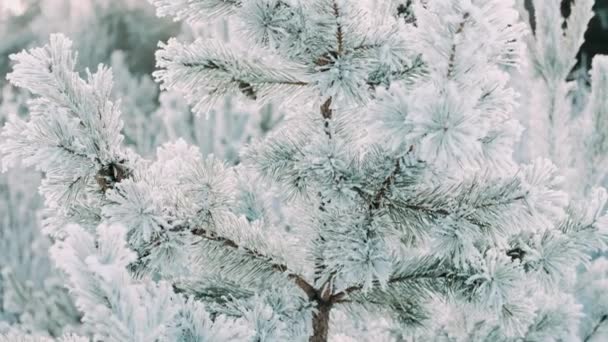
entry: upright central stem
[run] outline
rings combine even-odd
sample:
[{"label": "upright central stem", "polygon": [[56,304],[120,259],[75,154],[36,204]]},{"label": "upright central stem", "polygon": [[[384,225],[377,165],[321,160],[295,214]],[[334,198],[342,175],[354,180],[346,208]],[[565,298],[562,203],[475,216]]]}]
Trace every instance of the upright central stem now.
[{"label": "upright central stem", "polygon": [[329,321],[332,304],[328,302],[319,302],[317,308],[317,312],[313,316],[312,322],[313,324],[313,333],[308,342],[328,342]]},{"label": "upright central stem", "polygon": [[[329,329],[330,312],[334,302],[332,296],[332,289],[329,281],[326,285],[330,287],[323,286],[313,294],[313,298],[317,303],[317,310],[312,319],[313,327],[313,333],[308,342],[327,342]],[[344,53],[344,34],[341,23],[339,19],[341,16],[337,1],[333,0],[333,14],[336,19],[336,35],[337,49],[336,53],[337,57],[341,57]],[[333,117],[332,100],[331,96],[320,106],[320,112],[324,120],[324,131],[329,141],[333,138],[330,126],[330,121]],[[323,58],[318,61],[324,63],[329,62],[332,58]],[[321,271],[323,263],[315,267],[317,271]]]}]

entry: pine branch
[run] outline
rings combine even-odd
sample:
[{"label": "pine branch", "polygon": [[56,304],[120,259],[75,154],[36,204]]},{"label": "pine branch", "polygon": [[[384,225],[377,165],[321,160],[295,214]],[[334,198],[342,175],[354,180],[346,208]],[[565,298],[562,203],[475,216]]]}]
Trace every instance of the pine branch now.
[{"label": "pine branch", "polygon": [[434,294],[445,295],[454,291],[460,290],[465,283],[466,277],[457,275],[442,267],[442,262],[432,256],[424,256],[402,261],[396,265],[395,270],[389,281],[383,287],[379,285],[367,290],[360,286],[353,286],[333,296],[330,301],[350,311],[363,309],[375,314],[388,312],[401,323],[410,326],[419,326],[430,317],[423,303]]},{"label": "pine branch", "polygon": [[[102,191],[117,187],[86,205],[97,206],[105,220],[123,223],[129,230],[118,227],[121,247],[127,239],[140,253],[114,253],[117,241],[111,229],[102,229],[103,236],[86,238],[89,249],[100,255],[98,259],[71,257],[81,250],[82,241],[72,241],[73,253],[66,253],[63,262],[79,261],[76,272],[95,268],[105,279],[109,274],[107,260],[114,258],[121,280],[130,281],[125,269],[129,262],[158,266],[159,277],[171,276],[175,292],[186,291],[217,308],[226,304],[226,311],[251,313],[246,319],[255,323],[259,339],[288,340],[293,335],[313,332],[310,341],[327,341],[329,334],[331,309],[338,304],[391,313],[403,322],[418,326],[427,316],[425,306],[435,293],[460,301],[464,292],[486,309],[509,296],[521,274],[511,261],[532,255],[524,248],[514,247],[501,254],[516,234],[536,236],[537,230],[525,227],[563,209],[552,179],[544,181],[551,168],[544,164],[526,177],[495,178],[491,173],[465,180],[453,180],[448,174],[450,162],[459,162],[456,154],[448,155],[446,171],[410,158],[414,147],[397,157],[391,148],[411,142],[409,125],[421,130],[415,140],[433,154],[430,123],[415,118],[428,110],[463,114],[456,130],[443,125],[445,135],[438,135],[442,144],[466,153],[477,153],[479,138],[465,139],[477,128],[485,129],[495,122],[482,115],[475,97],[470,101],[448,101],[439,108],[424,108],[444,87],[428,81],[412,94],[421,101],[408,101],[410,88],[391,87],[389,95],[404,101],[395,106],[392,120],[408,118],[385,151],[355,130],[370,132],[355,118],[338,116],[335,108],[379,99],[367,91],[377,83],[385,85],[423,69],[422,57],[410,63],[406,39],[400,39],[403,20],[385,23],[371,35],[361,33],[357,21],[357,2],[322,0],[311,3],[289,1],[291,8],[284,10],[282,1],[206,0],[152,0],[162,14],[193,21],[240,12],[244,27],[259,37],[256,42],[277,48],[257,57],[210,40],[184,44],[171,40],[157,52],[159,70],[155,75],[164,88],[185,92],[197,111],[208,109],[217,100],[231,94],[242,94],[253,100],[283,99],[312,88],[321,93],[320,106],[308,115],[265,141],[263,147],[251,154],[262,174],[305,195],[301,198],[307,206],[318,192],[322,205],[307,216],[306,229],[317,229],[311,237],[296,235],[294,240],[307,243],[286,252],[284,242],[245,219],[234,215],[235,181],[213,182],[230,178],[227,169],[219,167],[208,170],[189,163],[201,156],[183,146],[159,151],[159,162],[138,174],[146,178],[126,192],[130,171],[113,148],[119,145],[114,123],[107,125],[103,116],[117,117],[118,112],[106,96],[109,90],[108,73],[103,71],[86,82],[78,79],[71,68],[74,56],[53,48],[26,55],[20,69],[24,84],[57,102],[57,114],[71,117],[55,130],[81,132],[92,139],[51,139],[53,153],[91,159],[93,172],[79,174],[73,187],[86,185],[94,177]],[[459,58],[470,54],[471,68],[456,86],[480,95],[493,85],[508,81],[493,65],[502,58],[483,54],[511,54],[509,29],[517,20],[493,20],[513,14],[501,0],[486,3],[466,5],[475,14],[475,25],[466,25],[471,17],[459,6],[439,1],[417,6],[418,38],[430,29],[428,51],[419,54],[441,69],[428,68],[435,80],[449,78],[460,76]],[[572,235],[589,230],[587,221],[574,216],[571,223],[545,240],[554,244],[553,252],[574,246]],[[502,309],[512,320],[504,327],[527,326],[537,308],[506,307]],[[282,297],[292,299],[295,284],[306,296],[296,291],[297,301],[266,303],[254,302],[265,292],[285,291]],[[166,275],[167,261],[188,260],[192,275]],[[266,333],[260,322],[270,310],[280,318],[270,329],[284,329],[278,338]],[[185,305],[163,295],[151,317],[170,306],[180,312]],[[314,257],[310,282],[304,276],[297,253]],[[410,258],[394,250],[409,245],[405,238],[424,240],[428,233],[429,243],[422,248],[413,242]],[[132,296],[127,309],[138,310],[145,319],[148,307],[139,311],[144,296]],[[270,52],[308,65],[287,65],[281,60],[271,61],[265,56]],[[182,329],[185,325],[160,322],[153,327]],[[482,45],[468,44],[483,35],[493,38]],[[411,1],[404,2],[399,15],[409,16]],[[36,57],[57,58],[61,63],[39,63]],[[48,187],[66,184],[66,178],[55,177]],[[439,246],[431,256],[422,254],[425,246]],[[505,113],[514,95],[505,89]],[[291,319],[303,321],[301,331],[291,328]],[[489,101],[503,94],[481,95]],[[388,122],[384,112],[374,118]],[[146,334],[148,329],[125,329]],[[379,135],[389,132],[386,126],[379,129]],[[405,225],[417,226],[402,234]],[[192,250],[172,252],[186,246]],[[479,155],[482,166],[487,154]],[[306,309],[285,309],[289,305]],[[193,283],[177,283],[185,278]]]},{"label": "pine branch", "polygon": [[231,94],[241,93],[253,100],[263,100],[276,99],[295,96],[300,91],[309,85],[300,66],[288,64],[284,67],[278,68],[272,64],[261,59],[254,59],[242,52],[232,50],[220,42],[211,40],[196,40],[193,44],[185,45],[172,38],[167,44],[160,44],[160,49],[156,52],[157,64],[161,69],[154,73],[156,80],[162,83],[162,88],[179,90],[185,93],[187,99],[194,104],[195,111],[203,112],[209,109],[216,101],[224,96]]},{"label": "pine branch", "polygon": [[[336,48],[336,52],[330,52],[326,55],[321,56],[316,62],[317,65],[322,66],[332,63],[334,59],[343,55],[344,53],[344,35],[342,25],[340,22],[340,11],[336,0],[332,0],[332,5],[333,15],[336,20],[336,40],[337,44]],[[332,135],[329,126],[329,120],[331,120],[333,115],[332,104],[333,99],[330,97],[320,106],[320,113],[325,120],[325,124],[324,130],[329,139],[332,139]]]},{"label": "pine branch", "polygon": [[587,173],[590,178],[586,184],[600,184],[606,173],[605,168],[608,152],[608,138],[607,134],[608,120],[606,114],[606,108],[608,108],[608,56],[598,55],[593,58],[591,73],[591,79],[592,89],[588,105],[584,113],[591,118],[592,127],[589,146],[587,151],[588,157],[588,169]]},{"label": "pine branch", "polygon": [[332,138],[332,131],[330,125],[330,121],[332,118],[333,114],[333,110],[331,109],[332,101],[332,97],[330,97],[321,105],[320,109],[320,113],[324,119],[324,132],[328,139],[331,140]]},{"label": "pine branch", "polygon": [[169,16],[174,17],[174,21],[185,20],[191,23],[195,23],[200,22],[218,17],[223,17],[233,14],[238,8],[242,6],[242,0],[149,0],[149,2],[157,8],[157,16],[162,17]]},{"label": "pine branch", "polygon": [[446,217],[455,213],[457,208],[465,209],[465,214],[461,217],[477,225],[486,225],[477,214],[488,212],[497,213],[496,210],[502,210],[506,207],[519,203],[524,204],[528,196],[528,192],[524,190],[519,178],[493,180],[483,180],[485,176],[480,177],[474,177],[467,181],[455,184],[439,186],[427,189],[422,189],[403,198],[399,197],[391,198],[390,207],[396,210],[403,209],[417,211],[425,214],[432,218]]},{"label": "pine branch", "polygon": [[[255,249],[238,244],[235,240],[225,237],[220,236],[213,232],[200,227],[191,229],[190,230],[191,233],[207,242],[215,245],[227,251],[226,257],[232,257],[239,254],[257,265],[250,266],[244,265],[237,266],[247,268],[251,271],[256,271],[264,268],[272,273],[276,275],[284,275],[300,288],[310,298],[316,297],[316,291],[313,286],[308,283],[302,276],[289,269],[287,265],[275,261],[270,257]],[[178,227],[174,231],[189,229],[186,227]],[[227,266],[228,262],[223,262],[219,264]],[[158,240],[151,245],[159,244]]]},{"label": "pine branch", "polygon": [[[402,70],[392,71],[390,74],[391,79],[398,81],[403,81],[409,85],[413,83],[427,75],[428,71],[426,70],[427,66],[424,62],[421,56],[419,54],[411,63],[411,65],[408,65],[401,69]],[[371,74],[369,80],[368,78],[367,83],[372,90],[378,86],[384,84],[382,78],[374,78],[375,74]]]},{"label": "pine branch", "polygon": [[[427,256],[403,261],[399,263],[395,266],[395,270],[387,283],[387,288],[402,283],[409,283],[419,281],[430,281],[430,282],[448,279],[451,275],[443,269],[441,260]],[[354,294],[363,290],[363,286],[358,285],[347,288],[343,291],[332,296],[332,301],[336,303],[346,302],[350,301],[349,296]],[[384,291],[379,285],[373,291]]]},{"label": "pine branch", "polygon": [[[324,306],[330,300],[333,290],[331,285],[335,276],[335,272],[332,272],[326,280],[316,292],[316,302],[321,305],[320,310],[313,320],[315,324],[315,329],[321,329],[322,331],[318,337],[321,341],[327,340],[327,327],[331,305]],[[332,63],[334,59],[343,55],[344,51],[344,37],[342,25],[340,22],[340,11],[336,0],[332,0],[332,5],[333,15],[336,20],[336,52],[332,51],[325,54],[316,60],[315,64],[322,66],[326,66]],[[323,103],[320,108],[320,113],[324,120],[324,133],[331,142],[333,137],[330,122],[333,116],[333,112],[332,105],[333,99],[330,95]],[[314,273],[316,276],[315,282],[319,280],[321,274],[325,271],[324,261],[320,258],[315,260]],[[318,236],[317,240],[323,243],[323,237]],[[323,204],[319,208],[324,211]]]},{"label": "pine branch", "polygon": [[[196,274],[197,278],[193,279],[187,278],[183,280],[179,279],[172,285],[175,293],[184,293],[204,302],[213,303],[220,305],[224,305],[229,301],[235,299],[251,298],[255,293],[254,289],[247,286],[248,284],[240,284],[230,280],[226,279],[220,275],[218,277],[208,276],[203,276]],[[230,293],[229,297],[225,294]]]},{"label": "pine branch", "polygon": [[[398,211],[408,210],[423,214],[421,219],[428,227],[428,223],[457,214],[459,218],[470,222],[479,227],[490,228],[489,224],[479,212],[502,210],[506,207],[527,200],[527,192],[522,192],[518,179],[481,186],[479,185],[488,183],[475,178],[468,182],[461,183],[456,186],[451,186],[444,189],[437,188],[412,194],[406,190],[402,191],[403,199],[398,199],[391,195],[389,203],[384,204],[384,199],[389,198],[392,192],[392,188],[401,170],[399,159],[394,168],[384,180],[376,193],[371,198],[360,189],[355,189],[365,202],[369,203],[369,217],[383,207]],[[436,272],[441,267],[440,263],[429,266],[427,273],[421,272],[405,273],[398,275],[394,275],[387,281],[387,287],[394,283],[407,282],[426,279],[444,279],[450,275],[444,272]],[[350,293],[365,290],[362,285],[352,286],[333,299],[341,300]],[[519,257],[511,250],[506,253],[513,258]],[[500,225],[496,224],[491,227],[499,231]],[[411,220],[413,215],[409,214],[405,220]],[[463,213],[458,208],[466,208]],[[496,216],[492,213],[491,217],[497,220]],[[383,285],[376,281],[376,286]],[[512,215],[507,218],[512,221]],[[439,262],[437,259],[432,262]],[[426,200],[430,201],[425,204]]]},{"label": "pine branch", "polygon": [[[450,185],[412,191],[413,189],[400,189],[398,193],[394,188],[398,182],[398,178],[402,170],[401,159],[397,159],[392,169],[372,195],[367,194],[364,190],[358,187],[352,188],[368,206],[366,215],[368,223],[364,225],[368,228],[367,235],[368,240],[372,233],[371,226],[372,218],[376,212],[383,208],[399,212],[408,211],[403,220],[420,219],[425,227],[431,222],[437,221],[454,215],[479,227],[488,229],[491,227],[500,232],[501,222],[490,225],[487,217],[491,217],[495,221],[499,218],[498,214],[506,208],[525,202],[528,193],[522,189],[519,178],[515,177],[511,179],[493,181],[475,177],[468,181]],[[388,284],[401,282],[419,278],[427,278],[418,274],[414,276],[408,274],[401,276],[394,276],[389,279]],[[341,300],[350,291],[364,290],[364,285],[355,285],[331,300]],[[443,272],[439,274],[432,272],[430,278],[443,278],[448,275]],[[513,220],[512,216],[507,215],[505,221]],[[376,286],[383,285],[379,282],[375,281]],[[414,150],[410,147],[408,154]]]},{"label": "pine branch", "polygon": [[[383,182],[381,187],[378,191],[374,196],[370,204],[370,209],[374,210],[378,210],[382,205],[384,199],[389,192],[392,185],[394,184],[396,176],[398,175],[401,170],[401,165],[399,159],[396,160],[394,170],[386,178]],[[413,146],[409,149],[412,151]]]},{"label": "pine branch", "polygon": [[336,34],[337,50],[337,54],[338,56],[342,56],[344,52],[344,35],[342,25],[340,21],[341,13],[340,15],[340,10],[336,0],[333,0],[332,6],[333,8],[333,14],[337,21],[336,24]]},{"label": "pine branch", "polygon": [[208,241],[215,242],[222,246],[232,250],[237,251],[241,253],[246,255],[252,259],[263,261],[268,264],[270,268],[278,272],[283,273],[287,272],[288,270],[287,266],[283,264],[272,262],[269,257],[266,256],[258,251],[238,245],[235,241],[228,238],[222,237],[215,234],[214,233],[201,228],[196,228],[191,230],[192,234],[201,238]]},{"label": "pine branch", "polygon": [[[75,70],[76,64],[76,54],[71,50],[72,42],[61,34],[52,34],[48,44],[41,48],[35,48],[10,56],[16,62],[13,72],[6,77],[15,85],[28,90],[39,97],[29,103],[29,108],[32,116],[29,122],[22,124],[7,125],[3,134],[8,138],[2,149],[6,160],[19,158],[26,161],[27,165],[35,165],[47,174],[47,178],[70,180],[65,186],[69,189],[81,189],[73,186],[77,180],[86,180],[95,177],[102,192],[128,176],[130,172],[122,155],[121,145],[123,137],[120,133],[122,126],[120,109],[112,100],[111,92],[113,84],[111,72],[102,66],[93,75],[87,70],[88,77],[85,81]],[[22,132],[16,131],[17,126]]]},{"label": "pine branch", "polygon": [[424,322],[429,319],[429,314],[426,309],[424,303],[429,298],[424,293],[408,288],[416,283],[412,282],[410,283],[401,283],[384,291],[371,292],[367,293],[362,292],[356,293],[351,296],[352,301],[340,303],[340,308],[349,312],[353,312],[353,316],[357,317],[361,311],[367,311],[371,317],[376,317],[388,313],[390,317],[400,324],[410,327],[419,327],[423,326]]},{"label": "pine branch", "polygon": [[83,141],[102,165],[115,160],[117,151],[115,150],[122,140],[120,133],[121,126],[119,109],[111,100],[112,76],[108,69],[101,67],[96,74],[88,74],[88,81],[82,80],[75,70],[76,62],[75,53],[71,50],[72,42],[61,34],[55,34],[50,36],[50,43],[42,48],[37,48],[17,54],[11,55],[11,59],[17,62],[13,72],[6,76],[14,85],[27,89],[45,101],[46,106],[58,111],[66,111],[74,118],[80,122],[80,129],[85,131],[87,141]]},{"label": "pine branch", "polygon": [[[451,50],[448,61],[448,65],[447,78],[450,79],[453,77],[455,63],[457,44],[455,41],[452,45]],[[455,37],[461,34],[462,34],[463,31],[465,27],[466,22],[470,16],[470,13],[466,12],[465,12],[463,16],[462,20],[458,26],[454,34]]]}]

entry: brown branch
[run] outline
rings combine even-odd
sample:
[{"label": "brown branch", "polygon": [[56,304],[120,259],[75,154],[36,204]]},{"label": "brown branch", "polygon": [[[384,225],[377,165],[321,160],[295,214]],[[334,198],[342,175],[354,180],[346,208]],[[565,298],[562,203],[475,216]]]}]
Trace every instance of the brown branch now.
[{"label": "brown branch", "polygon": [[[89,156],[84,153],[76,151],[76,150],[62,143],[59,143],[54,146],[55,147],[61,149],[65,151],[70,154],[72,154],[83,159],[89,160]],[[96,157],[95,160],[99,162],[99,158]]]},{"label": "brown branch", "polygon": [[[313,318],[313,326],[314,334],[311,336],[310,341],[326,341],[329,321],[329,313],[331,309],[331,304],[330,300],[333,291],[330,287],[333,275],[330,275],[330,278],[322,285],[320,289],[317,289],[300,278],[295,279],[297,285],[306,293],[311,301],[317,301],[318,311]],[[326,67],[331,64],[335,58],[342,55],[344,51],[344,38],[341,24],[337,21],[337,29],[336,33],[337,43],[337,48],[335,52],[329,52],[318,58],[314,63],[320,66]],[[323,131],[330,141],[332,137],[330,125],[330,121],[333,117],[332,103],[333,99],[330,95],[320,106],[320,113],[324,120],[324,124]],[[322,260],[318,260],[315,264],[315,275],[319,274],[324,269]],[[334,16],[338,19],[340,15],[338,6],[336,1],[334,0],[333,5]],[[324,206],[322,205],[318,208],[324,212]]]},{"label": "brown branch", "polygon": [[[387,284],[393,284],[406,281],[418,279],[440,279],[447,278],[450,274],[443,272],[439,274],[418,274],[403,276],[397,276],[389,279]],[[333,303],[343,303],[348,301],[346,298],[354,292],[361,291],[364,287],[361,285],[355,285],[357,286],[352,286],[339,293],[333,295],[330,301]],[[379,285],[377,281],[374,282]]]},{"label": "brown branch", "polygon": [[[200,237],[206,240],[221,243],[223,246],[239,250],[252,257],[251,258],[268,260],[268,257],[252,249],[243,247],[238,245],[234,240],[219,236],[213,233],[207,231],[201,228],[191,230],[192,234]],[[284,265],[276,263],[271,263],[273,269],[278,270],[276,271],[285,272],[288,268]]]},{"label": "brown branch", "polygon": [[[307,296],[311,300],[317,297],[317,290],[305,280],[302,276],[292,272],[290,272],[287,266],[283,264],[272,262],[269,257],[253,249],[241,246],[233,240],[208,231],[202,228],[195,228],[190,230],[192,234],[205,240],[219,243],[226,247],[242,253],[253,259],[261,261],[269,265],[271,269],[279,273],[288,273],[287,278],[293,281]],[[161,243],[160,237],[150,243],[151,246],[156,247]],[[188,230],[188,227],[175,227],[172,231]]]},{"label": "brown branch", "polygon": [[370,204],[370,209],[376,210],[380,208],[384,199],[387,195],[392,185],[395,181],[398,174],[401,170],[400,160],[398,158],[395,164],[395,167],[391,173],[385,179],[382,184],[380,189],[375,195],[372,200]]},{"label": "brown branch", "polygon": [[[197,68],[214,70],[218,70],[230,75],[229,70],[220,66],[212,61],[208,61],[204,62],[185,62],[181,63],[182,66],[190,68]],[[272,79],[262,79],[256,80],[255,84],[277,84],[299,86],[306,86],[311,84],[307,82],[294,80],[295,81],[283,81]],[[252,83],[248,80],[242,79],[234,77],[230,81],[241,83]]]},{"label": "brown branch", "polygon": [[[451,212],[447,210],[443,209],[435,209],[427,206],[421,205],[403,203],[403,207],[414,210],[419,211],[428,212],[426,213],[433,214],[443,216],[447,216],[451,214]],[[491,203],[485,203],[471,208],[476,209],[482,209],[489,208],[495,206],[507,205],[514,202],[526,199],[526,195],[520,195],[515,197],[502,201]]]},{"label": "brown branch", "polygon": [[[381,188],[374,197],[374,201],[370,205],[370,209],[379,209],[384,198],[396,176],[399,165],[397,164],[395,170],[386,178]],[[422,205],[404,204],[403,207],[413,210],[426,212],[428,214],[438,216],[447,216],[451,214],[450,211],[443,209],[436,209]],[[387,282],[390,284],[414,279],[425,278],[444,278],[448,276],[447,272],[436,275],[412,275],[392,278]],[[331,301],[334,303],[344,302],[344,298],[350,293],[363,289],[362,285],[357,285],[348,288],[341,292],[332,296]],[[507,251],[507,255],[513,258],[523,257],[523,253],[518,253],[514,250]],[[501,205],[509,203],[505,201],[497,203],[485,204],[475,208],[486,208],[495,205]],[[515,201],[525,199],[525,196],[521,195],[513,198],[511,201]],[[361,196],[364,196],[363,190],[356,189]]]},{"label": "brown branch", "polygon": [[[231,76],[230,82],[233,82],[237,84],[238,88],[244,95],[253,100],[257,100],[257,94],[255,90],[255,85],[266,84],[271,84],[293,86],[309,86],[308,82],[293,80],[295,81],[290,81],[270,79],[260,79],[254,81],[236,77],[230,73],[230,71],[223,66],[211,60],[200,62],[182,62],[181,65],[188,68],[197,68],[211,70],[215,70],[222,72]],[[217,90],[216,88],[212,93]]]},{"label": "brown branch", "polygon": [[310,300],[314,299],[317,295],[317,290],[300,276],[295,274],[290,274],[289,273],[288,278],[294,281],[294,283],[304,291],[309,299]]},{"label": "brown branch", "polygon": [[410,204],[403,204],[403,208],[405,208],[416,211],[420,211],[424,212],[428,214],[440,216],[448,216],[452,213],[451,212],[445,209],[437,209],[430,207],[422,205]]},{"label": "brown branch", "polygon": [[234,240],[219,236],[200,228],[190,231],[195,235],[207,240],[220,243],[224,246],[232,249],[239,250],[253,259],[264,261],[269,264],[272,269],[280,273],[287,273],[288,279],[293,280],[295,284],[303,290],[309,298],[314,298],[316,291],[313,286],[308,283],[303,277],[295,273],[289,273],[288,274],[289,269],[286,265],[272,262],[269,257],[255,250],[238,245]]},{"label": "brown branch", "polygon": [[[337,46],[335,51],[331,51],[324,54],[315,61],[315,64],[324,67],[326,67],[334,62],[335,58],[344,55],[344,35],[342,26],[339,20],[341,14],[336,0],[332,2],[333,15],[336,19],[336,36]],[[324,131],[330,140],[332,136],[329,126],[329,121],[333,116],[333,111],[331,107],[333,99],[330,97],[320,106],[320,113],[325,120],[324,125]]]},{"label": "brown branch", "polygon": [[325,134],[328,138],[330,140],[332,139],[332,135],[330,127],[330,121],[333,115],[333,111],[331,108],[332,101],[332,97],[330,97],[321,105],[320,110],[321,115],[324,119],[324,125],[323,129]]},{"label": "brown branch", "polygon": [[[440,208],[438,209],[428,206],[417,204],[399,203],[400,207],[416,211],[421,211],[426,213],[430,215],[439,216],[448,216],[453,213],[448,210]],[[484,209],[489,208],[494,206],[507,205],[512,202],[519,201],[526,199],[526,195],[520,195],[510,199],[493,203],[487,203],[472,207],[475,209]],[[463,218],[468,219],[467,216]]]},{"label": "brown branch", "polygon": [[[387,195],[398,174],[401,170],[401,164],[398,158],[395,163],[395,167],[392,171],[384,180],[380,188],[372,198],[369,204],[368,209],[368,215],[371,219],[374,211],[380,209],[381,206],[384,199]],[[330,303],[334,303],[339,301],[349,293],[358,289],[362,289],[362,285],[357,285],[359,286],[352,287],[344,291],[337,294],[332,295],[329,299]],[[367,198],[362,190],[356,187],[356,192],[367,202]],[[408,153],[414,150],[412,145]],[[372,233],[368,231],[368,237]]]},{"label": "brown branch", "polygon": [[[352,188],[365,202],[369,201],[369,209],[371,213],[371,211],[380,209],[383,201],[388,194],[390,188],[394,183],[398,174],[401,170],[401,163],[399,158],[395,162],[395,167],[391,172],[384,180],[381,185],[379,190],[374,194],[370,200],[365,192],[361,189],[357,187]],[[411,145],[407,153],[408,154],[412,153],[414,149],[414,145]]]},{"label": "brown branch", "polygon": [[[365,201],[370,201],[369,205],[370,216],[373,211],[381,208],[384,200],[388,194],[392,185],[395,181],[397,176],[401,169],[400,160],[398,159],[393,170],[385,179],[379,189],[372,198],[371,201],[362,189],[355,187],[352,189]],[[448,210],[439,208],[438,209],[427,206],[414,204],[400,203],[401,207],[417,211],[422,211],[430,215],[437,216],[448,216],[452,213]],[[334,303],[343,302],[345,297],[351,293],[362,289],[362,285],[355,285],[331,297],[330,301]],[[440,274],[432,276],[431,275],[423,276],[408,276],[392,278],[388,281],[388,284],[418,278],[443,278],[448,276],[445,272]],[[487,208],[498,205],[505,205],[515,201],[524,200],[527,195],[520,195],[511,199],[494,203],[485,203],[474,208],[479,209]],[[408,153],[413,152],[413,146],[411,146]],[[507,255],[512,256],[508,251]]]},{"label": "brown branch", "polygon": [[336,19],[337,28],[336,29],[337,51],[338,56],[342,56],[344,52],[344,35],[342,26],[339,20],[341,14],[336,0],[334,0],[333,3],[333,12],[334,16]]},{"label": "brown branch", "polygon": [[[327,120],[331,119],[333,114],[333,110],[331,109],[332,101],[332,97],[330,97],[321,105],[320,110],[320,112],[323,118]],[[324,126],[328,126],[327,122]]]},{"label": "brown branch", "polygon": [[[451,49],[449,60],[447,76],[448,79],[452,78],[454,70],[456,54],[456,43],[453,43]],[[466,12],[465,12],[463,16],[463,20],[460,23],[455,33],[455,36],[461,34],[463,31],[467,20],[470,16],[470,13]]]},{"label": "brown branch", "polygon": [[318,303],[316,312],[313,315],[312,323],[313,327],[313,335],[309,337],[309,342],[324,342],[328,341],[329,330],[330,314],[332,307],[332,303]]},{"label": "brown branch", "polygon": [[363,52],[374,49],[378,49],[382,47],[384,45],[377,43],[373,43],[369,44],[365,43],[362,43],[352,48],[353,52]]},{"label": "brown branch", "polygon": [[608,314],[606,314],[602,316],[598,322],[593,328],[591,332],[584,338],[583,342],[587,342],[591,340],[592,337],[596,334],[600,327],[604,322],[608,321]]}]

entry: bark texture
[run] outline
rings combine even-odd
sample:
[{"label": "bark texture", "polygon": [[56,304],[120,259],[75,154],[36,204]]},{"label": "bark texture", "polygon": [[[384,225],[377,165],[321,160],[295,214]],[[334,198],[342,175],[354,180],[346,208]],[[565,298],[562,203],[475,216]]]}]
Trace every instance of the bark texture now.
[{"label": "bark texture", "polygon": [[331,303],[320,303],[317,308],[317,312],[313,316],[313,335],[310,337],[309,342],[327,342],[328,340],[329,323],[331,307]]}]

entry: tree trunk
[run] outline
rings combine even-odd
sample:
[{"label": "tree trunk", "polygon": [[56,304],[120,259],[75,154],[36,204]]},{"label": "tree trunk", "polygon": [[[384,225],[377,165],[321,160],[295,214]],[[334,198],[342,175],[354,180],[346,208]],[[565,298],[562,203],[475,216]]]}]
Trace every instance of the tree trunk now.
[{"label": "tree trunk", "polygon": [[317,308],[317,312],[313,316],[313,335],[310,337],[309,342],[328,342],[329,320],[330,316],[331,304],[327,303],[319,303]]}]

